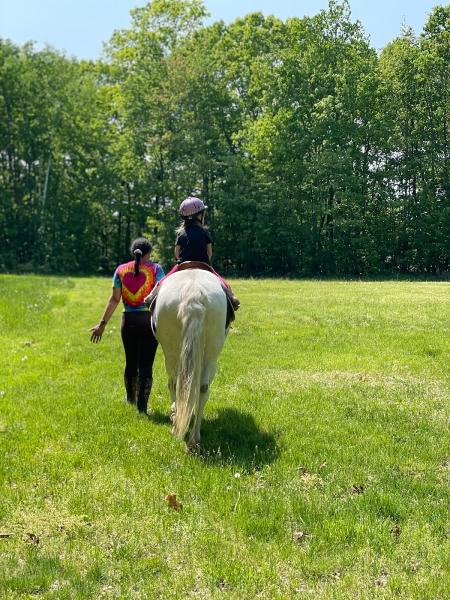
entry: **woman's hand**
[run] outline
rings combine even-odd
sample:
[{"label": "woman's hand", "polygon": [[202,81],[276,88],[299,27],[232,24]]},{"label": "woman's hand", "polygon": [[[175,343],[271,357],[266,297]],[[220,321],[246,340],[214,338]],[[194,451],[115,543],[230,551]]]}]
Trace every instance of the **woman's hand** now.
[{"label": "woman's hand", "polygon": [[101,339],[105,329],[106,323],[100,322],[99,324],[89,330],[92,334],[90,340],[94,343],[98,343]]}]

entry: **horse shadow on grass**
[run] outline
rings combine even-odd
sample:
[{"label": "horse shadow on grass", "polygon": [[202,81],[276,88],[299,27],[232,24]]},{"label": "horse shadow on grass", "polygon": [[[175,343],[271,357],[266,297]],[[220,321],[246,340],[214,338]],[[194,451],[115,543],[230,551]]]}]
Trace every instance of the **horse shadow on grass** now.
[{"label": "horse shadow on grass", "polygon": [[[280,452],[277,442],[277,433],[262,431],[258,428],[252,415],[228,408],[219,410],[217,417],[210,419],[206,418],[202,419],[200,449],[195,455],[206,464],[223,466],[230,465],[238,466],[243,470],[250,472],[258,471],[278,458]],[[170,415],[153,410],[148,416],[149,420],[158,425],[171,426]]]},{"label": "horse shadow on grass", "polygon": [[160,412],[156,410],[151,410],[153,411],[149,412],[147,416],[149,420],[153,423],[157,425],[171,425],[171,422],[169,414]]},{"label": "horse shadow on grass", "polygon": [[221,465],[237,465],[247,472],[257,471],[276,460],[279,455],[279,449],[276,439],[277,437],[275,433],[259,430],[252,415],[228,408],[219,410],[218,417],[211,419],[206,419],[202,421],[200,449],[197,456],[206,464]]}]

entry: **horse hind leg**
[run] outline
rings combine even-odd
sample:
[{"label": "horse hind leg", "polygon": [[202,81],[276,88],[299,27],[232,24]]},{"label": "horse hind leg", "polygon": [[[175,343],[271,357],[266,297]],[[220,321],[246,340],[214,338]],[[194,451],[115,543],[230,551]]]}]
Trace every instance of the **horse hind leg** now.
[{"label": "horse hind leg", "polygon": [[189,437],[188,448],[191,443],[194,447],[198,447],[200,440],[200,430],[204,408],[209,397],[210,391],[210,386],[213,380],[216,370],[217,361],[211,357],[205,364],[202,370],[198,409],[194,417],[194,420],[191,432]]},{"label": "horse hind leg", "polygon": [[170,419],[173,425],[175,423],[176,417],[176,379],[171,377],[168,382],[168,388],[170,393],[171,399],[171,404]]},{"label": "horse hind leg", "polygon": [[194,415],[193,422],[188,442],[188,451],[194,451],[198,449],[200,441],[200,429],[203,416],[204,408],[209,396],[210,391],[209,387],[209,383],[202,383],[200,387],[199,401],[198,405],[198,409]]}]

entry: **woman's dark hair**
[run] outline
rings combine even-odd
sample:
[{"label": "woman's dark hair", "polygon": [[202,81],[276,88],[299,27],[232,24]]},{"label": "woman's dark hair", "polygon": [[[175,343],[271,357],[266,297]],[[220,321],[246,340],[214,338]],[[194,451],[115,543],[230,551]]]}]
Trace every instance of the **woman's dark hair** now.
[{"label": "woman's dark hair", "polygon": [[139,272],[139,267],[141,260],[142,256],[152,251],[152,246],[150,242],[145,238],[136,238],[132,243],[130,247],[130,251],[133,257],[135,262],[134,267],[134,277],[138,276]]}]

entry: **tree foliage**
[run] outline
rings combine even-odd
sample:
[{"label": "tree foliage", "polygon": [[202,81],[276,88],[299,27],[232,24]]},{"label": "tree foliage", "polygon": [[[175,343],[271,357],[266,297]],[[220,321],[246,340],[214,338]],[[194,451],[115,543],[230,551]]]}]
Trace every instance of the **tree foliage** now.
[{"label": "tree foliage", "polygon": [[81,63],[49,48],[37,52],[31,44],[19,47],[4,39],[0,44],[0,269],[29,269],[59,272],[107,272],[127,257],[129,243],[135,235],[146,234],[154,241],[156,257],[169,267],[179,202],[188,194],[199,194],[209,206],[209,221],[214,239],[214,263],[227,273],[280,275],[351,274],[447,271],[450,251],[449,155],[450,51],[450,5],[434,8],[420,36],[407,29],[377,55],[359,23],[351,19],[348,2],[331,0],[328,9],[310,17],[281,20],[255,12],[226,26],[223,22],[204,24],[207,14],[201,0],[156,0],[132,11],[131,28],[115,32],[106,46],[103,61]]}]

